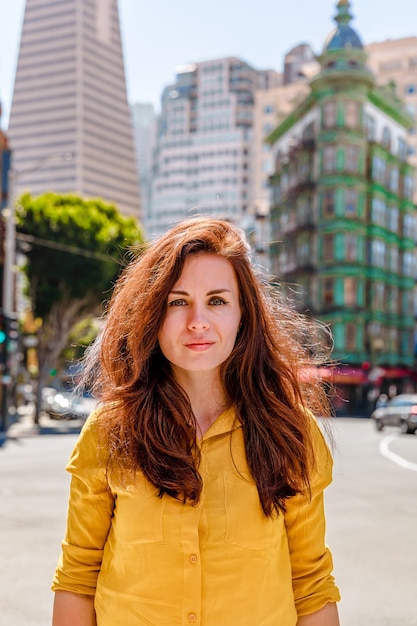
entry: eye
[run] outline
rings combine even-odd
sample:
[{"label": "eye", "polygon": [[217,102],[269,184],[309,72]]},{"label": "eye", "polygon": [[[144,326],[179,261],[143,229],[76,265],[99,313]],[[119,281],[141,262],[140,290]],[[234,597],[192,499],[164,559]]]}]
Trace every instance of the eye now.
[{"label": "eye", "polygon": [[214,297],[210,300],[210,304],[216,306],[227,304],[227,303],[223,298],[219,297]]},{"label": "eye", "polygon": [[186,305],[186,301],[183,299],[177,299],[168,303],[168,307],[175,307],[184,306]]}]

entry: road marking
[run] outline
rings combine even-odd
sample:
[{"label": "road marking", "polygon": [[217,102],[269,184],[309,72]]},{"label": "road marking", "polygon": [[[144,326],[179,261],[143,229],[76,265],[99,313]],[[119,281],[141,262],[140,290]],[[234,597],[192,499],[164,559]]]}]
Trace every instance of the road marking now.
[{"label": "road marking", "polygon": [[387,436],[380,442],[379,447],[380,452],[383,456],[404,468],[413,471],[417,471],[417,464],[412,462],[408,461],[399,455],[391,451],[389,448],[390,443],[399,437],[392,435]]}]

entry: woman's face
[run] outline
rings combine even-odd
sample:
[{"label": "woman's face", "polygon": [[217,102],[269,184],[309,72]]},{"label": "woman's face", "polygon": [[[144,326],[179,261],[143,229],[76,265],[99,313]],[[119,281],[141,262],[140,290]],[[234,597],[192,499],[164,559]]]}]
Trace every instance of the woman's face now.
[{"label": "woman's face", "polygon": [[181,277],[173,286],[167,300],[167,308],[164,321],[158,335],[159,344],[162,352],[172,366],[174,373],[209,372],[218,373],[221,364],[228,358],[233,349],[241,317],[238,285],[233,267],[228,260],[214,254],[200,253],[186,257]]}]

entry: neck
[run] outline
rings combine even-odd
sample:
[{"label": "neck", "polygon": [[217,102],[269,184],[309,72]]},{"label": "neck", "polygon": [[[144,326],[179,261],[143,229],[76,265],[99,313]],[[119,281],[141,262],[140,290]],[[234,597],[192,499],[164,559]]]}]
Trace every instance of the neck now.
[{"label": "neck", "polygon": [[214,377],[211,373],[199,373],[175,372],[175,376],[178,382],[186,393],[190,401],[193,413],[196,419],[199,433],[202,436],[210,427],[219,415],[227,409],[229,405],[226,395],[218,377]]}]

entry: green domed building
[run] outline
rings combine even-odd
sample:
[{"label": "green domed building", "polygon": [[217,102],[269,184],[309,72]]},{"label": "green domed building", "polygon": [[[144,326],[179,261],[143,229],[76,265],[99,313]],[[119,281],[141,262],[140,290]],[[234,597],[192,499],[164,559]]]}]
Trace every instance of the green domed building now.
[{"label": "green domed building", "polygon": [[415,282],[417,274],[416,250],[417,230],[416,207],[413,203],[414,170],[408,162],[407,130],[414,124],[395,94],[394,86],[378,87],[366,63],[367,58],[360,37],[350,25],[352,19],[349,0],[340,0],[337,5],[336,26],[327,39],[320,57],[321,71],[310,81],[311,93],[267,138],[273,149],[275,167],[271,179],[271,268],[289,294],[297,300],[297,307],[331,326],[334,340],[333,358],[341,365],[319,374],[331,377],[337,389],[335,407],[340,414],[367,414],[379,392],[398,392],[415,389]]}]

